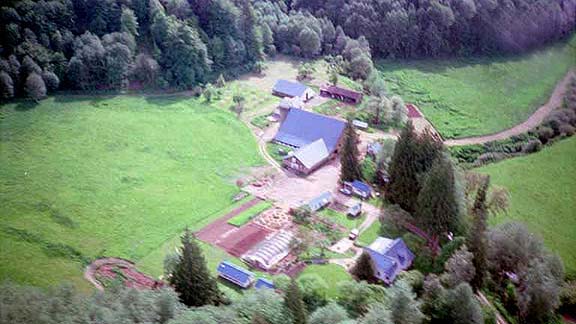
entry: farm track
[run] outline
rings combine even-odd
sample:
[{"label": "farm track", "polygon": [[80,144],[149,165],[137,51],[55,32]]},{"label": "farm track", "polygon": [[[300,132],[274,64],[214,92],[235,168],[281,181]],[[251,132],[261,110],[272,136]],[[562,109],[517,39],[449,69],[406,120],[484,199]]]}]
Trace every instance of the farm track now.
[{"label": "farm track", "polygon": [[547,103],[546,103],[536,110],[526,121],[511,128],[491,135],[477,136],[457,139],[453,139],[444,141],[445,146],[458,146],[478,144],[482,144],[494,141],[507,139],[513,136],[522,134],[540,125],[550,113],[561,105],[567,87],[571,79],[576,76],[576,70],[572,68],[556,86]]}]

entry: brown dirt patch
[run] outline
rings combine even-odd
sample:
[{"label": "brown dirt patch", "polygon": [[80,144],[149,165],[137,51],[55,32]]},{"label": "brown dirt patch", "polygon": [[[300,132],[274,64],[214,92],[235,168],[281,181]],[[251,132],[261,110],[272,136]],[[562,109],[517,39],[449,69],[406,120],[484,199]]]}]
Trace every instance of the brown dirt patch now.
[{"label": "brown dirt patch", "polygon": [[245,210],[263,201],[258,198],[254,198],[222,217],[211,223],[196,233],[196,237],[203,241],[220,247],[233,256],[239,257],[270,234],[272,231],[251,221],[244,226],[238,227],[228,224],[227,221]]},{"label": "brown dirt patch", "polygon": [[94,285],[97,289],[102,290],[110,283],[120,278],[126,287],[140,289],[156,289],[164,286],[164,282],[155,279],[138,271],[133,262],[119,258],[102,258],[94,261],[85,269],[84,277]]}]

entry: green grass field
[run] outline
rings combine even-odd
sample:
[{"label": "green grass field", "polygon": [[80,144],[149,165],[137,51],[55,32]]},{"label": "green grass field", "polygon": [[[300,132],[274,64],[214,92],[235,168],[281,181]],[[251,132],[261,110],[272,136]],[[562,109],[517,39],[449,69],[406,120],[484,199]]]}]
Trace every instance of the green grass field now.
[{"label": "green grass field", "polygon": [[356,218],[348,217],[347,215],[328,208],[324,208],[318,213],[322,216],[336,223],[345,227],[349,230],[359,227],[362,223],[365,217],[364,213]]},{"label": "green grass field", "polygon": [[239,227],[247,223],[254,217],[258,215],[271,207],[273,203],[265,201],[263,201],[245,210],[232,218],[227,222],[230,224]]},{"label": "green grass field", "polygon": [[571,45],[559,44],[531,54],[518,57],[500,58],[486,58],[451,60],[394,61],[379,61],[377,66],[387,82],[388,89],[391,93],[401,95],[406,102],[415,102],[440,133],[446,138],[456,138],[494,133],[511,127],[526,120],[539,106],[547,101],[556,84],[566,73],[570,66],[576,65],[576,38],[572,38]]},{"label": "green grass field", "polygon": [[478,172],[490,174],[493,184],[506,187],[510,191],[511,197],[511,204],[509,214],[490,219],[492,224],[513,220],[525,222],[531,229],[542,236],[547,246],[558,253],[564,261],[567,272],[576,275],[576,214],[576,138],[572,137],[557,143],[537,153],[504,161],[477,169]]},{"label": "green grass field", "polygon": [[[206,106],[203,100],[183,97],[158,97],[120,96],[115,98],[59,97],[44,100],[36,108],[24,103],[14,103],[0,107],[0,245],[0,280],[11,279],[18,282],[42,286],[52,285],[64,280],[71,280],[87,290],[89,285],[82,279],[83,263],[101,255],[123,257],[138,261],[148,259],[149,255],[180,235],[185,225],[196,231],[223,213],[238,190],[234,183],[236,177],[254,166],[263,165],[255,141],[246,126],[227,110],[225,97]],[[146,271],[153,274],[161,272],[161,261],[157,268],[147,267]]]},{"label": "green grass field", "polygon": [[373,224],[361,233],[357,240],[357,244],[361,246],[366,246],[372,243],[380,234],[380,230],[381,224],[379,221],[376,221],[372,223]]}]

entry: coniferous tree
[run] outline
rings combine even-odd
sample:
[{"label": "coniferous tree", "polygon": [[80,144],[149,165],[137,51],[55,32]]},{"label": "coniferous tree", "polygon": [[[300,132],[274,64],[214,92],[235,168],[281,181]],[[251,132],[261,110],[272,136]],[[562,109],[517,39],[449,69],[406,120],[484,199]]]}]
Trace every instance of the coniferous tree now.
[{"label": "coniferous tree", "polygon": [[221,294],[218,288],[215,280],[210,274],[207,268],[205,259],[198,244],[196,243],[192,233],[187,228],[181,239],[182,245],[179,261],[175,268],[170,281],[179,295],[181,301],[188,306],[195,307],[212,304],[218,305],[221,301]]},{"label": "coniferous tree", "polygon": [[261,60],[263,56],[262,36],[260,32],[256,27],[256,17],[250,0],[240,0],[239,4],[241,12],[241,29],[244,33],[244,37],[243,41],[246,48],[246,57],[249,62],[255,62]]},{"label": "coniferous tree", "polygon": [[470,252],[474,255],[472,261],[475,268],[475,275],[471,282],[472,287],[475,289],[480,289],[484,285],[485,277],[488,268],[487,263],[487,244],[486,240],[487,218],[487,207],[486,198],[490,182],[490,178],[486,177],[481,184],[476,194],[476,198],[472,210],[472,227],[467,239]]},{"label": "coniferous tree", "polygon": [[394,153],[389,168],[390,182],[388,188],[387,198],[393,203],[397,204],[403,209],[409,212],[413,212],[415,208],[420,186],[418,182],[418,161],[416,157],[418,145],[418,139],[413,124],[409,121],[403,129],[395,146]]},{"label": "coniferous tree", "polygon": [[456,181],[454,169],[450,161],[447,158],[443,157],[436,160],[432,167],[426,176],[421,190],[418,196],[417,207],[415,213],[415,217],[423,229],[434,236],[439,237],[448,232],[457,232],[461,226],[460,211],[458,199],[456,192]]},{"label": "coniferous tree", "polygon": [[367,252],[363,252],[356,262],[354,266],[351,270],[352,275],[358,280],[361,280],[369,282],[374,280],[374,272],[371,261],[370,257]]},{"label": "coniferous tree", "polygon": [[358,139],[352,123],[352,119],[349,119],[345,128],[344,131],[342,148],[340,154],[341,167],[340,180],[344,182],[345,181],[351,181],[356,180],[361,178],[361,174],[360,167],[358,159],[359,154],[357,144]]},{"label": "coniferous tree", "polygon": [[305,324],[307,321],[307,315],[306,310],[298,284],[295,280],[292,280],[286,292],[285,297],[285,306],[288,311],[291,315],[293,324]]}]

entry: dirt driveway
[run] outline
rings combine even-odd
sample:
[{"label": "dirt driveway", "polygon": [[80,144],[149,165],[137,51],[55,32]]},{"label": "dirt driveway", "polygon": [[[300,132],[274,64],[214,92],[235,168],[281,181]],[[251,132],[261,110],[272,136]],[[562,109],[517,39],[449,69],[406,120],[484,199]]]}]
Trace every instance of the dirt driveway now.
[{"label": "dirt driveway", "polygon": [[338,184],[340,168],[339,160],[336,159],[331,161],[307,177],[300,177],[285,171],[277,174],[274,180],[270,185],[263,187],[247,186],[245,190],[256,196],[276,201],[278,205],[284,208],[288,208],[297,207],[326,191],[334,191]]}]

